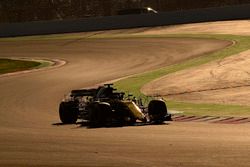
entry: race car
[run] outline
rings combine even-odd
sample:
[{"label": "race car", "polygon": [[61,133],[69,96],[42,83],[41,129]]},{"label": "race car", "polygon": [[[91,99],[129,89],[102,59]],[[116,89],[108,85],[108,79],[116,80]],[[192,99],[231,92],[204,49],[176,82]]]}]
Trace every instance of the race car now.
[{"label": "race car", "polygon": [[154,99],[149,102],[148,107],[145,107],[142,103],[142,99],[138,99],[129,94],[126,98],[124,92],[118,92],[113,86],[113,84],[104,84],[104,85],[91,89],[84,89],[72,90],[62,101],[59,106],[59,113],[60,119],[63,124],[72,124],[76,123],[78,119],[80,119],[85,122],[88,122],[90,127],[100,127],[118,125],[124,126],[125,125],[133,125],[137,122],[152,123],[160,123],[171,120],[171,114],[168,113],[167,107],[164,101],[160,99]]}]

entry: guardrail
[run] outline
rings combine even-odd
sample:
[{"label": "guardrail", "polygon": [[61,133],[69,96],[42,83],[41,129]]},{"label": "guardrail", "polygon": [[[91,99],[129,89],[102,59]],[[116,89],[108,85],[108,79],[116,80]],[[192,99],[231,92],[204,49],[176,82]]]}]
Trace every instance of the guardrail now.
[{"label": "guardrail", "polygon": [[250,4],[241,5],[224,7],[211,8],[191,10],[170,12],[166,12],[157,14],[126,15],[117,16],[99,17],[89,18],[74,20],[52,21],[48,21],[30,22],[20,23],[0,24],[0,37],[11,37],[15,36],[36,35],[40,35],[62,33],[76,32],[93,31],[101,30],[120,29],[128,28],[145,27],[159,26],[201,22],[214,21],[233,20],[238,19],[250,19]]}]

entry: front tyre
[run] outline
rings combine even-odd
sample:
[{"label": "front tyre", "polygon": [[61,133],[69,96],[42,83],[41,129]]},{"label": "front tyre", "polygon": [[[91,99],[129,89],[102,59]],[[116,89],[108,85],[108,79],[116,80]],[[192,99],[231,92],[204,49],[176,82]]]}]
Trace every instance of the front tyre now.
[{"label": "front tyre", "polygon": [[165,121],[169,120],[169,116],[171,120],[171,115],[168,114],[167,107],[164,101],[162,100],[153,100],[151,101],[150,102],[148,106],[148,111],[149,117],[151,122],[160,123],[164,122]]},{"label": "front tyre", "polygon": [[78,110],[77,106],[78,107],[76,103],[72,101],[68,102],[61,102],[59,106],[59,113],[60,119],[63,124],[72,124],[76,123],[78,116]]}]

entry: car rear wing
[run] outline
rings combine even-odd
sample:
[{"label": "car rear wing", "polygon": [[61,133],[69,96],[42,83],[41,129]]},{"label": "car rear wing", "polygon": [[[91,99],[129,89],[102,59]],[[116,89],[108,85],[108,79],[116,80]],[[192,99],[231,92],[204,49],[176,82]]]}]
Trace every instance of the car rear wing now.
[{"label": "car rear wing", "polygon": [[97,91],[97,89],[82,89],[78,90],[72,90],[70,95],[71,97],[86,96],[93,96],[94,97],[96,95]]}]

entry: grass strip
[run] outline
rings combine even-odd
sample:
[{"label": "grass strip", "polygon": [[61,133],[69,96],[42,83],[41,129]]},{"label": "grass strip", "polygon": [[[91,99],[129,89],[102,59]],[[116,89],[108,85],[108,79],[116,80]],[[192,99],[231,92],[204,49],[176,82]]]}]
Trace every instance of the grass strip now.
[{"label": "grass strip", "polygon": [[245,117],[249,117],[250,115],[250,107],[248,106],[233,105],[215,104],[211,104],[201,103],[197,104],[185,102],[169,101],[167,101],[168,107],[170,109],[178,111],[182,111],[186,114],[184,115],[192,115],[203,116],[207,115],[212,116],[235,116],[240,117],[238,116]]},{"label": "grass strip", "polygon": [[33,61],[17,60],[2,58],[0,60],[0,74],[2,74],[14,72],[27,70],[35,68],[41,65],[43,63]]}]

